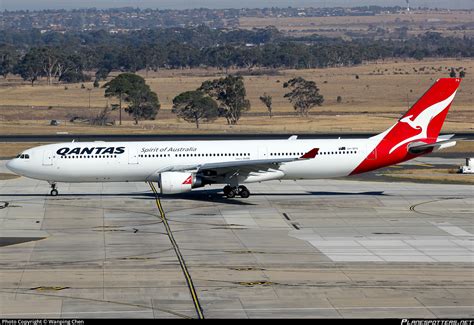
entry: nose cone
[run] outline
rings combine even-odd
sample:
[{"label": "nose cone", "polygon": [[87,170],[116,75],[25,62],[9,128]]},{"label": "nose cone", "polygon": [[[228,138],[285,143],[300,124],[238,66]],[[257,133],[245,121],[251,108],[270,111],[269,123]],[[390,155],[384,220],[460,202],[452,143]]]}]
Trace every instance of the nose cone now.
[{"label": "nose cone", "polygon": [[6,168],[13,172],[17,174],[19,174],[19,171],[16,165],[17,165],[17,163],[15,159],[11,160],[6,163]]}]

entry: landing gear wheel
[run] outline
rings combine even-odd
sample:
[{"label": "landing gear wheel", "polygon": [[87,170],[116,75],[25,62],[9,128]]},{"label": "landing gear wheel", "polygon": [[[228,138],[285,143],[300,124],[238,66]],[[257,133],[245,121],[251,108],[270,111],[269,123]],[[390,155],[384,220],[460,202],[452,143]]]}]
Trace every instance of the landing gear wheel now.
[{"label": "landing gear wheel", "polygon": [[243,198],[248,198],[250,195],[250,193],[248,189],[245,189],[243,190],[238,194]]},{"label": "landing gear wheel", "polygon": [[231,188],[231,190],[226,194],[227,198],[234,198],[236,194],[236,193],[235,189]]},{"label": "landing gear wheel", "polygon": [[250,195],[250,193],[248,189],[244,186],[239,186],[238,189],[238,193],[240,197],[244,198],[248,198]]},{"label": "landing gear wheel", "polygon": [[223,190],[225,196],[228,196],[229,193],[232,192],[232,187],[228,185],[224,187]]},{"label": "landing gear wheel", "polygon": [[58,190],[56,188],[56,183],[50,183],[51,185],[51,189],[52,189],[50,193],[51,196],[57,196],[58,194]]}]

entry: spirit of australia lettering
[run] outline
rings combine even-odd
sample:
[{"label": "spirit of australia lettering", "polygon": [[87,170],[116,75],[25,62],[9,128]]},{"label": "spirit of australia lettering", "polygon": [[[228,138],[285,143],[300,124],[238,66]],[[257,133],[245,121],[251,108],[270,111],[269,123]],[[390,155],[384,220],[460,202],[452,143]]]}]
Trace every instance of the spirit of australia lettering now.
[{"label": "spirit of australia lettering", "polygon": [[143,148],[141,149],[141,153],[147,153],[166,152],[193,152],[197,151],[197,148],[193,147],[156,147],[152,148]]}]

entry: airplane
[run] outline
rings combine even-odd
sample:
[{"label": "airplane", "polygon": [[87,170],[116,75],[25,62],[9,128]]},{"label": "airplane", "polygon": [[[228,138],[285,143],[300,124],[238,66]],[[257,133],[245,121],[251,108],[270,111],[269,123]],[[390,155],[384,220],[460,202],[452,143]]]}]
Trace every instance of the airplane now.
[{"label": "airplane", "polygon": [[366,139],[298,139],[297,135],[281,140],[236,140],[125,142],[75,142],[44,145],[26,150],[7,163],[6,167],[15,173],[30,178],[47,181],[51,187],[50,196],[58,196],[57,183],[110,182],[157,182],[161,194],[183,193],[212,184],[224,184],[223,193],[228,198],[249,198],[250,192],[243,184],[273,180],[284,180],[313,179],[341,177],[359,174],[406,161],[428,153],[456,145],[453,135],[439,135],[442,126],[461,81],[459,78],[442,78],[437,80],[421,98],[392,126],[384,132]]}]

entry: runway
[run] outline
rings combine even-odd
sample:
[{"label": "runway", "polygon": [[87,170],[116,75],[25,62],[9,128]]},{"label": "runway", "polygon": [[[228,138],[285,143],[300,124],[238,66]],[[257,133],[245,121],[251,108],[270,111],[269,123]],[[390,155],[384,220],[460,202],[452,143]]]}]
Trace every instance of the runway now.
[{"label": "runway", "polygon": [[[204,318],[310,317],[323,318],[373,317],[422,318],[474,318],[474,223],[472,186],[355,180],[349,179],[336,180],[276,181],[248,185],[253,195],[247,199],[224,199],[220,187],[212,187],[186,194],[160,197],[160,203],[169,227],[194,286]],[[152,191],[146,183],[59,184],[60,197],[48,197],[48,183],[22,178],[0,181],[0,317],[129,318],[199,318],[181,263]]]}]

